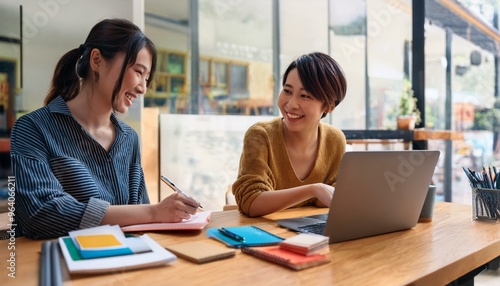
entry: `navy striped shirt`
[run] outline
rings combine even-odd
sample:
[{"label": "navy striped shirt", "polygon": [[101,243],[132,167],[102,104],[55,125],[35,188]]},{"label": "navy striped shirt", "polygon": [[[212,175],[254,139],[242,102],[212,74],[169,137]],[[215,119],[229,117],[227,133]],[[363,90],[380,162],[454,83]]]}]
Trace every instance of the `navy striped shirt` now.
[{"label": "navy striped shirt", "polygon": [[99,225],[109,205],[119,205],[149,203],[140,158],[139,136],[132,128],[120,121],[112,114],[110,118],[115,127],[116,138],[108,152],[75,120],[63,99],[59,96],[46,106],[23,116],[16,121],[11,134],[11,151],[12,169],[16,180],[15,217],[17,225],[16,234],[35,239],[56,237],[67,235],[68,231]]}]

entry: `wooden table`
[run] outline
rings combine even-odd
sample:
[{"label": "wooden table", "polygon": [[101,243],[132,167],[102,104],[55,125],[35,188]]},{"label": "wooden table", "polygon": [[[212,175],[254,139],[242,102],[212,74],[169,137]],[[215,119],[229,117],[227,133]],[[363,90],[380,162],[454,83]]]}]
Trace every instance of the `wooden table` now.
[{"label": "wooden table", "polygon": [[[439,202],[435,206],[434,220],[429,223],[419,223],[413,229],[350,241],[330,245],[331,263],[299,271],[295,271],[242,253],[238,250],[235,258],[228,259],[199,265],[180,259],[170,265],[154,268],[101,275],[65,275],[65,285],[253,285],[444,285],[500,256],[500,224],[493,224],[471,221],[471,206]],[[6,277],[8,240],[0,241],[0,285],[38,285],[40,242],[18,237],[15,241],[16,253],[16,279]],[[248,218],[235,211],[216,212],[212,214],[211,221],[207,227],[230,226],[253,224],[284,237],[290,237],[293,233],[278,227],[270,220],[316,213],[323,213],[327,209],[306,208],[285,211],[262,218]],[[220,243],[206,238],[204,231],[150,233],[160,244],[166,246],[188,240],[207,240],[211,243]]]},{"label": "wooden table", "polygon": [[461,132],[449,130],[435,130],[429,129],[431,130],[423,129],[415,129],[414,132],[414,140],[463,140],[464,138],[463,133]]}]

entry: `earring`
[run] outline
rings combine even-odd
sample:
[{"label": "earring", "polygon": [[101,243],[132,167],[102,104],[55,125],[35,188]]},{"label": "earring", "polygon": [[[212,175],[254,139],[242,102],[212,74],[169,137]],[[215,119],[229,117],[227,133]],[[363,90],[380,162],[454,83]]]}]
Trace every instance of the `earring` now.
[{"label": "earring", "polygon": [[99,73],[96,71],[94,71],[94,76],[95,82],[98,82],[99,80]]}]

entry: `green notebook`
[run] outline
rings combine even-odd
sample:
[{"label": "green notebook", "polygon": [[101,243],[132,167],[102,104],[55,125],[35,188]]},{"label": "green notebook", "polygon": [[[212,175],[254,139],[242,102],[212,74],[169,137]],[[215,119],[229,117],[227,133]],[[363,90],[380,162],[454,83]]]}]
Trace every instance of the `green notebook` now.
[{"label": "green notebook", "polygon": [[220,228],[208,228],[206,233],[208,237],[213,238],[225,244],[230,247],[234,248],[238,248],[256,246],[276,245],[284,240],[284,239],[260,228],[255,226],[237,226],[235,227],[224,227],[225,230],[230,232],[242,238],[244,240],[238,240],[231,237],[225,234],[218,229]]}]

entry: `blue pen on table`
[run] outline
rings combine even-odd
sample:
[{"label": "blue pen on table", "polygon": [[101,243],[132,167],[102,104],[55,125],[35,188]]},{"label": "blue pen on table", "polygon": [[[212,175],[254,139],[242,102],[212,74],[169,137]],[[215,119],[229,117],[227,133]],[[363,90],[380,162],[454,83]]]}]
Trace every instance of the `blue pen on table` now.
[{"label": "blue pen on table", "polygon": [[[184,195],[188,197],[191,197],[189,196],[175,185],[175,184],[166,177],[162,175],[160,177],[163,182],[165,183],[176,192]],[[199,207],[200,209],[204,209],[203,208],[200,203]]]},{"label": "blue pen on table", "polygon": [[218,231],[224,235],[229,237],[240,242],[244,242],[245,240],[245,238],[224,228],[222,227],[217,229],[219,230]]}]

